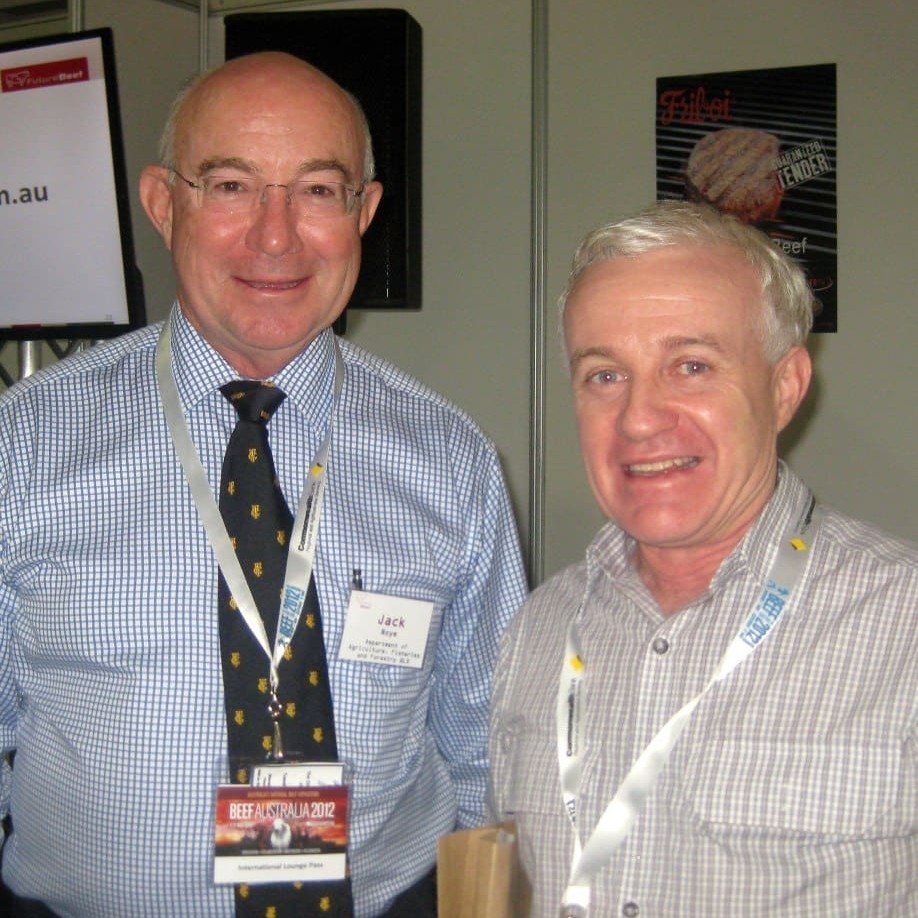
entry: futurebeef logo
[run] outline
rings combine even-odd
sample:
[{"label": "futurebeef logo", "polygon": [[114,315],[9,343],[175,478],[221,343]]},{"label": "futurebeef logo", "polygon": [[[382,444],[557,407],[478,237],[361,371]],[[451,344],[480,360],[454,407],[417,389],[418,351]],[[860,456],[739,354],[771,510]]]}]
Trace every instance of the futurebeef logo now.
[{"label": "futurebeef logo", "polygon": [[42,88],[89,80],[88,58],[84,57],[24,66],[0,70],[0,92],[12,92]]}]

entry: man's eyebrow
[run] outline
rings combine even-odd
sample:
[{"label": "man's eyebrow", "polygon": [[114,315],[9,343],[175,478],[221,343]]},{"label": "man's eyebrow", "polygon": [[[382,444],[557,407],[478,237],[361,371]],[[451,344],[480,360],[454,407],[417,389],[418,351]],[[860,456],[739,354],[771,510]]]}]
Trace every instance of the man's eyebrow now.
[{"label": "man's eyebrow", "polygon": [[[211,173],[224,169],[229,169],[255,175],[260,173],[258,166],[250,160],[241,157],[230,156],[226,157],[212,157],[204,160],[199,164],[197,174],[202,175]],[[313,159],[304,161],[297,167],[296,174],[300,176],[315,172],[332,171],[340,173],[343,178],[349,178],[348,170],[338,159]]]},{"label": "man's eyebrow", "polygon": [[[723,352],[724,348],[720,341],[714,336],[671,335],[662,337],[658,342],[659,346],[666,351],[671,351],[699,346],[709,348],[719,353]],[[580,348],[570,354],[568,360],[569,366],[573,368],[580,362],[589,358],[598,358],[606,360],[613,360],[617,358],[614,349],[597,345]]]},{"label": "man's eyebrow", "polygon": [[680,335],[676,336],[666,336],[661,341],[662,346],[667,350],[675,350],[686,347],[702,346],[718,352],[723,352],[724,348],[719,339],[713,336],[707,335],[694,336],[686,335]]},{"label": "man's eyebrow", "polygon": [[337,172],[341,174],[343,178],[350,179],[349,173],[347,169],[341,161],[336,159],[313,159],[302,162],[298,168],[297,175],[303,175],[314,172],[331,171]]},{"label": "man's eyebrow", "polygon": [[199,165],[197,171],[198,175],[203,175],[217,171],[221,169],[229,169],[252,174],[256,174],[258,170],[254,163],[241,157],[213,157],[203,160]]},{"label": "man's eyebrow", "polygon": [[568,360],[569,365],[573,367],[583,360],[592,357],[597,357],[605,359],[613,359],[615,355],[610,349],[599,346],[591,346],[578,349],[570,354]]}]

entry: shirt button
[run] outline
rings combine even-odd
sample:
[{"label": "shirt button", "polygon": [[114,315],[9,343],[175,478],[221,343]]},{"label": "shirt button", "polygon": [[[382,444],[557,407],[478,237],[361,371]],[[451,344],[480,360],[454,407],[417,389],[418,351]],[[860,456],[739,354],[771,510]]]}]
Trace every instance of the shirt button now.
[{"label": "shirt button", "polygon": [[652,644],[652,648],[657,654],[662,655],[668,652],[670,645],[666,639],[662,637],[656,637]]},{"label": "shirt button", "polygon": [[622,908],[622,915],[626,918],[636,918],[639,914],[639,908],[637,904],[633,902],[626,902]]}]

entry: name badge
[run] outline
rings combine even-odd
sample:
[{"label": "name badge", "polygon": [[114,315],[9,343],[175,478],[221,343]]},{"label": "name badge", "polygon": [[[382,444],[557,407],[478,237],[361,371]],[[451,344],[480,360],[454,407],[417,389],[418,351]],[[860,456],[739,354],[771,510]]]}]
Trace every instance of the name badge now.
[{"label": "name badge", "polygon": [[346,872],[348,788],[342,785],[313,787],[281,787],[238,785],[221,785],[217,790],[214,881],[219,884],[240,883],[254,885],[263,883],[332,880],[344,879]]},{"label": "name badge", "polygon": [[344,781],[344,765],[339,762],[287,762],[279,763],[256,764],[252,766],[250,785],[256,787],[282,788],[287,787],[312,787],[342,785]]},{"label": "name badge", "polygon": [[422,668],[434,606],[432,602],[421,601],[352,589],[339,654],[340,659],[414,668]]}]

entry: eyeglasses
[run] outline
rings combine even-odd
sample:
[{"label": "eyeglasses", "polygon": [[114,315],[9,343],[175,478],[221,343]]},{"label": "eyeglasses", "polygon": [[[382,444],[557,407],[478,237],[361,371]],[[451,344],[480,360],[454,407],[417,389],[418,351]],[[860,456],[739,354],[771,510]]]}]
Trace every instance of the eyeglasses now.
[{"label": "eyeglasses", "polygon": [[216,174],[200,177],[197,183],[191,181],[172,168],[172,173],[197,192],[200,206],[215,214],[234,215],[252,212],[266,200],[267,188],[281,188],[285,191],[287,205],[294,207],[299,216],[309,218],[341,217],[352,213],[356,200],[363,195],[365,186],[358,188],[334,181],[302,180],[289,183],[266,183],[251,176],[225,175]]}]

